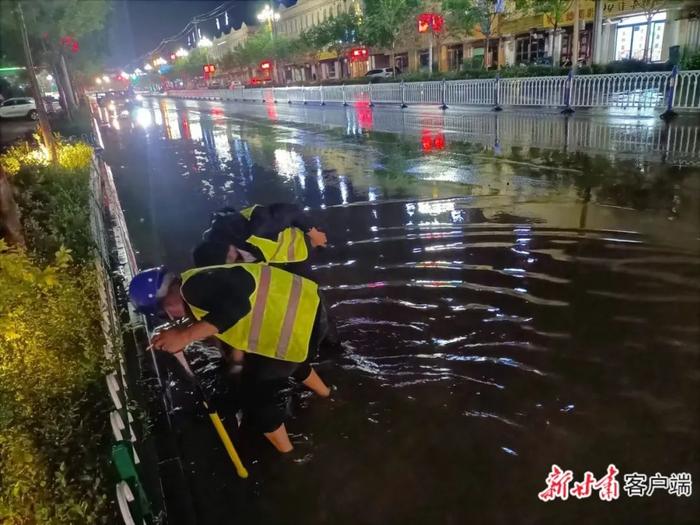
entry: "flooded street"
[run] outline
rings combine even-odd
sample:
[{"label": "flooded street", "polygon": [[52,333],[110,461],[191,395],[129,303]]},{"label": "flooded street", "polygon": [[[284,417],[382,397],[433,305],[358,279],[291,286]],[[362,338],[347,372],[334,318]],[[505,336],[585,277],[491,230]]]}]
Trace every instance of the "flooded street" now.
[{"label": "flooded street", "polygon": [[700,480],[700,128],[696,119],[680,119],[666,130],[658,119],[510,112],[467,112],[219,103],[148,98],[128,116],[104,115],[105,159],[111,166],[141,268],[162,264],[183,271],[212,211],[227,206],[292,202],[305,206],[327,233],[331,246],[313,256],[316,278],[324,289],[345,346],[342,354],[324,356],[317,370],[337,390],[330,401],[312,397],[305,391],[296,396],[288,426],[296,449],[290,457],[279,457],[265,444],[241,435],[241,454],[252,474],[248,483],[239,481],[206,422],[184,410],[180,442],[199,523],[332,524],[485,524],[538,523],[694,523],[700,513],[697,495],[683,499],[660,493],[639,499],[625,495],[610,504],[596,498],[543,503],[537,498],[553,463],[572,471],[577,482],[587,470],[600,477],[612,462],[622,473],[688,473]]}]

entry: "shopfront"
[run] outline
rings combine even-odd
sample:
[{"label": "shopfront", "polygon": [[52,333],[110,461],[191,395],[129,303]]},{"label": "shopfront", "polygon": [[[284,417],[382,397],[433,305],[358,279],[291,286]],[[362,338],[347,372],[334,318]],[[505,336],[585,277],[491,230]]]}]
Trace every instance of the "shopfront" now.
[{"label": "shopfront", "polygon": [[623,18],[617,23],[615,45],[615,60],[623,60],[630,59],[645,60],[645,45],[647,52],[646,57],[653,62],[658,62],[662,60],[662,52],[663,38],[666,21],[666,11],[655,14],[650,24],[646,16],[641,15]]}]

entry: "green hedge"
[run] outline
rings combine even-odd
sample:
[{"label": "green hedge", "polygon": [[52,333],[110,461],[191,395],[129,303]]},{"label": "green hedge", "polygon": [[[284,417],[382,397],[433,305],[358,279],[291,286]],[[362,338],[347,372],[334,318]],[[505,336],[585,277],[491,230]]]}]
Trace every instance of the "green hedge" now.
[{"label": "green hedge", "polygon": [[90,236],[87,146],[62,144],[59,148],[62,160],[58,166],[45,166],[29,147],[14,148],[0,162],[18,169],[10,174],[16,188],[29,249],[10,248],[0,239],[0,522],[10,525],[39,524],[112,524],[117,520],[113,502],[108,456],[111,439],[108,414],[110,404],[104,381],[104,338],[101,330],[96,271],[90,257],[92,242]]},{"label": "green hedge", "polygon": [[[363,77],[349,79],[296,83],[289,85],[330,85],[374,83],[410,82],[436,80],[444,80],[474,79],[495,78],[497,74],[502,78],[560,76],[566,76],[569,72],[569,67],[553,67],[548,65],[509,66],[503,67],[499,70],[493,69],[484,69],[481,65],[481,57],[465,61],[460,71],[435,72],[430,76],[427,71],[407,72],[394,78],[382,79],[370,79]],[[637,60],[621,60],[602,65],[584,66],[578,68],[576,75],[660,71],[670,71],[673,66],[669,63],[647,63]],[[700,69],[700,53],[688,56],[683,65],[683,69]]]}]

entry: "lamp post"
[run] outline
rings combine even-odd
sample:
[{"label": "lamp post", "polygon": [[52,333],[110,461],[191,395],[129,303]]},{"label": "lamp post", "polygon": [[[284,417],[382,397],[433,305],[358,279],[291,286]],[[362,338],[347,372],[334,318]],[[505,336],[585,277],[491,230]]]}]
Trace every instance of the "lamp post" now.
[{"label": "lamp post", "polygon": [[[266,4],[262,11],[257,14],[257,18],[260,22],[268,24],[269,32],[270,30],[271,39],[274,40],[275,34],[275,27],[273,23],[279,21],[280,17],[279,12],[274,11],[270,6],[270,4]],[[277,69],[277,63],[275,58],[273,55],[273,72],[277,80],[277,83],[279,83],[279,77]]]},{"label": "lamp post", "polygon": [[273,21],[276,22],[280,19],[280,14],[272,9],[269,4],[266,4],[263,10],[259,14],[258,12],[257,18],[259,21],[268,23],[269,31],[274,39],[274,30]]}]

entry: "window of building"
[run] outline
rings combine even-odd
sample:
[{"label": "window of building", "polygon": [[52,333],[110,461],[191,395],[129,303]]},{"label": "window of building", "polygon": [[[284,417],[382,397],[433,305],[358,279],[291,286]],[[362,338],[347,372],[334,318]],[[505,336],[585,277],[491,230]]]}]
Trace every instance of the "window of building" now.
[{"label": "window of building", "polygon": [[[629,59],[644,60],[646,43],[647,57],[652,61],[656,62],[661,61],[662,46],[666,19],[666,12],[661,12],[654,16],[650,25],[645,16],[629,17],[621,20],[617,27],[616,37],[615,60],[622,60]],[[652,31],[647,35],[648,30]]]},{"label": "window of building", "polygon": [[448,46],[447,50],[448,56],[448,68],[451,70],[460,70],[463,62],[463,44],[459,44],[455,45]]},{"label": "window of building", "polygon": [[540,62],[546,56],[546,44],[547,38],[544,32],[538,33],[534,32],[522,37],[516,38],[516,57],[515,55],[516,64],[527,64]]},{"label": "window of building", "polygon": [[425,49],[426,50],[420,50],[419,53],[419,60],[420,68],[423,69],[428,69],[429,67],[429,50]]}]

